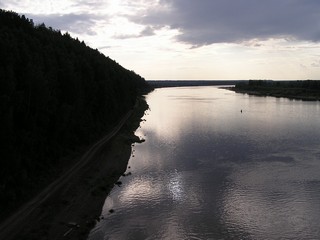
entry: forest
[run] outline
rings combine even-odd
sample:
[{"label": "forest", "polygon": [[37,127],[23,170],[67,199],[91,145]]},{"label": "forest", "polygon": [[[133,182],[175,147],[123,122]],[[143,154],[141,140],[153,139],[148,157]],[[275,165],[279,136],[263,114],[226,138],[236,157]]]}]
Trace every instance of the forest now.
[{"label": "forest", "polygon": [[0,160],[0,220],[7,216],[10,212],[24,202],[56,176],[62,168],[68,164],[72,156],[104,135],[134,106],[137,97],[147,85],[144,79],[132,71],[127,70],[111,59],[98,51],[89,47],[82,41],[73,38],[68,34],[45,26],[45,24],[35,25],[32,20],[13,12],[0,9]]},{"label": "forest", "polygon": [[284,97],[294,99],[298,99],[302,100],[311,101],[320,100],[320,81],[316,80],[308,80],[286,81],[259,80],[251,80],[247,81],[237,82],[233,89],[237,92],[247,93],[249,94],[265,96]]}]

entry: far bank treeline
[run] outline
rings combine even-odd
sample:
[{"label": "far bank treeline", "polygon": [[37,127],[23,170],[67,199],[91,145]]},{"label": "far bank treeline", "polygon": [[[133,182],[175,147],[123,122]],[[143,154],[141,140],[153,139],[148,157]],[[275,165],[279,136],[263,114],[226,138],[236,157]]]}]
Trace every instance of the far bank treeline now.
[{"label": "far bank treeline", "polygon": [[287,81],[283,81],[261,80],[251,80],[247,81],[241,81],[237,83],[233,89],[237,92],[244,93],[248,93],[248,94],[265,96],[284,97],[293,99],[297,99],[311,101],[320,100],[320,81],[316,80],[309,80]]},{"label": "far bank treeline", "polygon": [[1,146],[0,159],[0,207],[3,215],[3,205],[10,210],[10,204],[14,205],[28,195],[33,186],[47,177],[58,166],[66,164],[63,157],[96,140],[114,126],[117,122],[134,104],[140,90],[146,88],[146,81],[132,71],[126,70],[114,61],[99,52],[90,48],[78,40],[71,38],[68,33],[63,34],[59,31],[48,28],[43,24],[35,26],[31,20],[12,12],[5,11],[0,9],[0,142]]}]

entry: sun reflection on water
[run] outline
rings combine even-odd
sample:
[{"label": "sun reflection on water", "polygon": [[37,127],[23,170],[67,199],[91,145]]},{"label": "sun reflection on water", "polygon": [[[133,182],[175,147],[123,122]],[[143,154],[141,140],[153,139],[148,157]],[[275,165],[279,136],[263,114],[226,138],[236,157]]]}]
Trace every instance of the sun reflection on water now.
[{"label": "sun reflection on water", "polygon": [[170,175],[169,185],[168,187],[174,201],[179,201],[183,200],[184,190],[183,192],[182,177],[175,169],[175,171],[174,173]]}]

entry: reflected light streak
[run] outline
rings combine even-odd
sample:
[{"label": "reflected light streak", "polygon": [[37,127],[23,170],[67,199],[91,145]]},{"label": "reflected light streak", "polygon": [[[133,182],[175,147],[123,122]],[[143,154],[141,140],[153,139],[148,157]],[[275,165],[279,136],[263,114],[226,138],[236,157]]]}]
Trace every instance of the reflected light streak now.
[{"label": "reflected light streak", "polygon": [[[226,109],[219,109],[215,102],[222,98],[226,98],[225,94],[217,95],[216,93],[217,87],[195,88],[189,87],[187,88],[180,88],[177,95],[177,88],[166,88],[165,91],[156,90],[147,96],[147,101],[151,109],[151,113],[147,118],[147,123],[145,127],[146,130],[151,129],[156,134],[158,138],[165,139],[167,143],[169,141],[178,142],[185,132],[197,126],[190,125],[194,122],[199,122],[204,128],[213,123],[208,123],[207,115],[210,114],[213,120],[219,112],[226,112]],[[194,92],[201,90],[201,94],[198,95]],[[147,125],[149,120],[152,124],[151,126]],[[233,110],[227,110],[233,112]],[[195,121],[191,120],[195,118]]]},{"label": "reflected light streak", "polygon": [[184,196],[183,198],[184,193],[182,183],[182,176],[176,171],[168,177],[170,177],[169,184],[169,186],[168,187],[174,201],[179,201],[183,200]]},{"label": "reflected light streak", "polygon": [[161,189],[162,187],[160,183],[153,182],[151,179],[144,178],[140,178],[138,179],[134,179],[134,181],[130,182],[121,192],[119,199],[122,204],[134,204],[132,205],[140,204],[145,201],[153,201],[154,203],[158,202],[161,197],[162,192]]}]

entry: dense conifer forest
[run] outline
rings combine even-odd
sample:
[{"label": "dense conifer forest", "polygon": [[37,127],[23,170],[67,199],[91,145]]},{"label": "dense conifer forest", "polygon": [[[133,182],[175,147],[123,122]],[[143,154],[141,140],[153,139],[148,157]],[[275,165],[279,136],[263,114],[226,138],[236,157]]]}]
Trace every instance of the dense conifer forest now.
[{"label": "dense conifer forest", "polygon": [[0,142],[1,146],[0,155],[0,206],[1,210],[0,219],[37,191],[37,186],[44,184],[63,166],[68,164],[68,157],[83,147],[89,145],[111,129],[127,111],[133,107],[140,90],[146,86],[145,80],[133,72],[125,69],[114,61],[99,52],[88,47],[85,43],[73,38],[67,33],[63,34],[59,31],[47,27],[43,24],[35,26],[32,20],[13,12],[0,10]]}]

